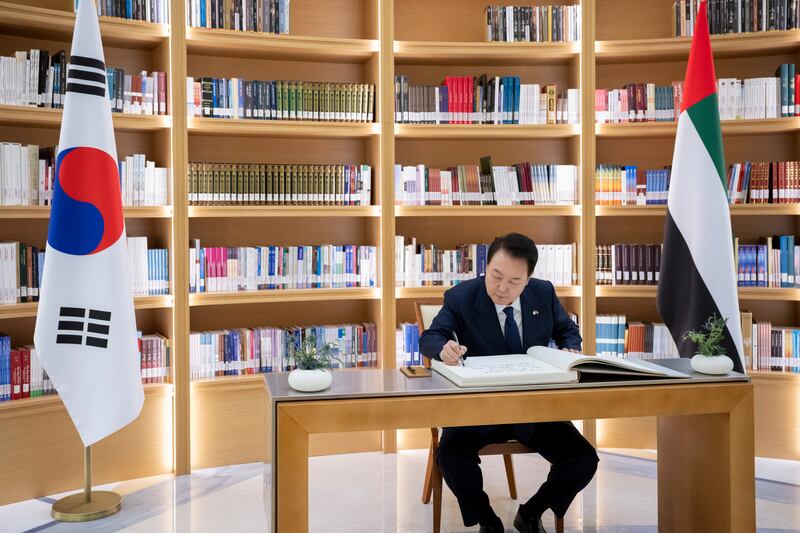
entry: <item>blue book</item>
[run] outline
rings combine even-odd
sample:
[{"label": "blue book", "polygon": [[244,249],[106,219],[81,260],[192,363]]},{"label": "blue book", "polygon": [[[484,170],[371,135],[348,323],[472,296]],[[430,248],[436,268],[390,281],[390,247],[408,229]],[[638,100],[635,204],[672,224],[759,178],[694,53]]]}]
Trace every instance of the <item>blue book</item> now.
[{"label": "blue book", "polygon": [[238,118],[245,118],[245,109],[244,105],[245,101],[244,86],[244,81],[240,79],[236,81],[236,89],[238,93]]},{"label": "blue book", "polygon": [[413,324],[411,325],[412,335],[412,365],[421,365],[421,357],[419,349],[419,331],[417,327]]},{"label": "blue book", "polygon": [[779,236],[780,262],[780,287],[784,288],[788,286],[788,240],[787,236]]},{"label": "blue book", "polygon": [[514,76],[514,117],[513,124],[519,124],[520,112],[520,85],[521,85],[519,76]]},{"label": "blue book", "polygon": [[449,102],[449,98],[448,89],[446,85],[441,85],[439,88],[439,105],[440,119],[439,123],[444,124],[449,124],[450,122],[448,118],[449,117],[448,110]]},{"label": "blue book", "polygon": [[787,287],[795,287],[795,270],[794,266],[795,262],[795,242],[794,235],[787,235]]}]

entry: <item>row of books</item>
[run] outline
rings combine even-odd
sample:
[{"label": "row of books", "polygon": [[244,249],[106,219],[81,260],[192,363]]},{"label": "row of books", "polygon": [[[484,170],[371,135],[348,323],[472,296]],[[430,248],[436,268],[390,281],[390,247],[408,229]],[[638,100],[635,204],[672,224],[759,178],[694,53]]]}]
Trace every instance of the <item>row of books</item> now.
[{"label": "row of books", "polygon": [[152,23],[169,24],[169,0],[97,0],[97,10],[99,16],[123,18],[123,19],[144,21]]},{"label": "row of books", "polygon": [[[718,107],[721,120],[764,119],[795,116],[800,116],[800,75],[795,73],[795,64],[783,64],[774,77],[763,77],[740,80],[736,78],[721,78],[717,80]],[[630,83],[619,89],[596,89],[595,96],[596,123],[657,122],[675,122],[680,114],[683,94],[682,82],[675,81],[670,85],[661,86],[651,83]]]},{"label": "row of books", "polygon": [[800,245],[795,245],[795,237],[791,235],[782,235],[761,238],[762,244],[740,244],[739,238],[734,238],[738,286],[747,287],[776,287],[789,288],[800,287]]},{"label": "row of books", "polygon": [[787,372],[800,373],[800,327],[783,327],[775,326],[769,321],[754,321],[752,311],[744,310],[740,314],[742,336],[746,369],[757,371]]},{"label": "row of books", "polygon": [[[12,304],[38,301],[45,258],[45,250],[27,244],[15,242],[0,242],[0,304]],[[169,294],[169,269],[167,249],[147,249],[147,237],[128,237],[127,243],[132,277],[133,296]]]},{"label": "row of books", "polygon": [[190,27],[194,27],[284,34],[289,33],[289,24],[290,0],[187,0],[187,23]]},{"label": "row of books", "polygon": [[581,10],[580,5],[545,5],[543,6],[490,6],[486,8],[487,41],[514,42],[575,42],[581,39]]},{"label": "row of books", "polygon": [[[467,244],[457,245],[455,249],[443,249],[434,244],[418,244],[416,239],[397,235],[395,239],[395,286],[406,287],[437,286],[452,286],[466,280],[485,275],[489,244]],[[577,244],[565,244],[537,245],[538,260],[532,276],[549,281],[557,286],[572,285],[577,284]]]},{"label": "row of books", "polygon": [[658,285],[661,258],[661,244],[611,244],[611,245],[596,245],[596,285]]},{"label": "row of books", "polygon": [[123,206],[165,206],[170,204],[169,194],[170,190],[170,172],[168,168],[156,167],[155,162],[147,161],[145,154],[134,154],[119,160],[120,182]]},{"label": "row of books", "polygon": [[[54,386],[43,366],[34,345],[28,345],[12,348],[11,336],[0,334],[0,402],[56,394]],[[169,381],[170,353],[169,340],[159,333],[144,335],[139,330],[137,334],[138,342],[137,347],[142,383],[163,383]]]},{"label": "row of books", "polygon": [[169,340],[164,336],[159,333],[143,335],[141,331],[137,331],[138,345],[138,349],[142,382],[145,383],[164,383],[170,381],[170,365],[171,353]]},{"label": "row of books", "polygon": [[625,315],[607,314],[599,314],[596,318],[596,354],[602,356],[632,358],[644,358],[651,359],[679,357],[677,347],[666,325],[662,323],[656,323],[635,321],[627,322]]},{"label": "row of books", "polygon": [[411,86],[406,75],[395,75],[395,123],[451,124],[577,124],[580,120],[580,97],[578,89],[568,89],[558,96],[557,85],[521,84],[519,76],[488,77],[484,74],[479,76],[447,76],[440,86]]},{"label": "row of books", "polygon": [[147,237],[127,237],[128,255],[131,267],[133,296],[150,295],[162,295],[170,293],[169,274],[169,253],[167,249],[154,249],[148,248]]},{"label": "row of books", "polygon": [[[15,206],[50,206],[52,201],[54,178],[54,163],[58,148],[54,146],[41,148],[37,145],[23,145],[18,143],[4,142],[0,144],[0,205]],[[147,161],[144,154],[135,154],[119,160],[122,200],[124,206],[150,206],[169,205],[170,174],[168,169],[156,167],[154,162]]]},{"label": "row of books", "polygon": [[[750,204],[800,203],[800,161],[778,161],[776,162],[747,162],[735,163],[729,166],[726,175],[726,190],[729,203],[733,205]],[[665,203],[669,189],[670,177],[670,167],[660,170],[643,170],[634,165],[598,165],[595,180],[595,197],[597,205],[647,205]]]},{"label": "row of books", "polygon": [[520,163],[510,166],[492,166],[490,158],[481,158],[481,165],[461,165],[444,169],[429,168],[424,165],[404,166],[398,164],[394,166],[395,194],[395,203],[399,205],[440,205],[444,206],[475,205],[575,205],[577,201],[578,167],[574,165]]},{"label": "row of books", "polygon": [[[0,91],[0,104],[54,108],[63,108],[66,91],[68,70],[72,68],[63,49],[51,56],[47,50],[32,49],[28,51],[16,51],[13,57],[0,56],[0,77],[3,81]],[[132,114],[167,115],[167,84],[166,73],[141,71],[137,74],[130,74],[119,68],[107,67],[106,72],[107,95],[110,102],[112,111]]]},{"label": "row of books", "polygon": [[374,323],[301,326],[285,328],[266,327],[231,329],[190,333],[190,380],[215,378],[220,376],[253,374],[290,371],[297,367],[290,350],[308,339],[314,339],[318,349],[328,343],[333,343],[331,366],[335,368],[377,367],[377,329]]},{"label": "row of books", "polygon": [[729,202],[733,204],[759,204],[796,203],[800,202],[800,161],[780,161],[778,162],[750,162],[738,163],[731,166],[727,175],[727,191]]},{"label": "row of books", "polygon": [[[800,3],[795,0],[709,0],[707,13],[710,33],[715,34],[740,33],[776,30],[786,30],[800,27]],[[674,36],[693,36],[696,15],[700,4],[700,0],[676,0],[672,5]]]},{"label": "row of books", "polygon": [[596,205],[655,205],[667,203],[671,169],[656,169],[652,170],[638,169],[636,165],[598,165],[596,170],[595,183],[595,199]]},{"label": "row of books", "polygon": [[270,80],[245,80],[237,78],[188,77],[187,82],[187,111],[189,116],[242,119],[262,119],[352,122],[374,122],[375,86],[371,84]]},{"label": "row of books", "polygon": [[293,246],[270,245],[242,247],[201,247],[199,239],[191,239],[189,252],[190,274],[190,292],[229,292],[284,289],[363,287],[377,287],[377,248],[373,246],[353,245],[335,245]]},{"label": "row of books", "polygon": [[188,178],[189,182],[188,200],[190,205],[343,205],[360,206],[371,205],[372,168],[368,165],[271,164],[208,163],[197,162],[189,164]]}]

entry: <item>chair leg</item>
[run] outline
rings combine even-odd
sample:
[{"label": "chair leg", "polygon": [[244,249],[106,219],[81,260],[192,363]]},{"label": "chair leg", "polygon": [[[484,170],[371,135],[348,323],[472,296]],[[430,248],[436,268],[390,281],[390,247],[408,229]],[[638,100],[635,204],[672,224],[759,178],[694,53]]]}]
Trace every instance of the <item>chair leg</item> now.
[{"label": "chair leg", "polygon": [[512,455],[508,454],[504,454],[503,457],[508,483],[510,496],[512,500],[517,500],[517,493],[515,483],[515,479],[513,466]]},{"label": "chair leg", "polygon": [[433,512],[433,533],[440,533],[441,527],[442,490],[442,475],[438,465],[434,460],[432,471]]},{"label": "chair leg", "polygon": [[422,503],[427,505],[430,501],[432,492],[432,483],[431,483],[433,464],[435,460],[435,455],[434,444],[432,441],[429,448],[429,452],[424,480],[422,495]]},{"label": "chair leg", "polygon": [[556,515],[555,520],[555,533],[564,533],[564,518],[562,517],[557,517]]}]

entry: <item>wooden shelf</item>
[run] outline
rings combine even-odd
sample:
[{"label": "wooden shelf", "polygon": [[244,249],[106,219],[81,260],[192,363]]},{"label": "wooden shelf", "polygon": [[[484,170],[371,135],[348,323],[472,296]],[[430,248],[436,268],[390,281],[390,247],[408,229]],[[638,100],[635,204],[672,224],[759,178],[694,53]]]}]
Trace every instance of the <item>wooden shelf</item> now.
[{"label": "wooden shelf", "polygon": [[[596,124],[595,130],[598,138],[675,137],[677,129],[677,122],[636,122],[632,123]],[[800,132],[800,117],[784,117],[786,118],[742,120],[722,120],[722,134],[727,135],[781,134]]]},{"label": "wooden shelf", "polygon": [[[53,409],[63,409],[63,403],[57,393],[48,395],[9,401],[4,402],[0,402],[0,417],[5,418],[17,416],[30,416],[43,411],[49,411]],[[148,383],[143,385],[145,397],[168,395],[173,394],[174,388],[172,383]]]},{"label": "wooden shelf", "polygon": [[189,206],[189,218],[258,218],[281,217],[366,217],[373,218],[380,217],[380,206],[255,206],[244,205],[240,206]]},{"label": "wooden shelf", "polygon": [[[740,300],[786,301],[800,301],[800,289],[794,288],[747,287],[740,287],[738,290]],[[657,287],[653,285],[629,286],[598,285],[596,288],[596,297],[601,298],[655,298],[657,293]]]},{"label": "wooden shelf", "polygon": [[[739,204],[729,206],[731,216],[775,216],[800,215],[800,203],[796,204]],[[661,217],[665,216],[667,210],[665,205],[650,205],[638,206],[634,205],[624,206],[617,206],[599,205],[595,207],[595,215],[599,217]]]},{"label": "wooden shelf", "polygon": [[545,217],[562,216],[581,216],[581,209],[579,205],[570,205],[558,206],[544,205],[540,206],[394,206],[395,217],[518,217],[541,216]]},{"label": "wooden shelf", "polygon": [[580,125],[574,124],[524,125],[447,124],[395,124],[395,137],[402,139],[489,139],[493,140],[502,139],[555,139],[576,137],[580,135]]},{"label": "wooden shelf", "polygon": [[484,42],[394,41],[394,55],[396,64],[432,65],[487,65],[491,66],[502,65],[564,65],[580,56],[580,43],[516,43]]},{"label": "wooden shelf", "polygon": [[[50,206],[0,206],[0,220],[5,219],[49,219],[50,215]],[[124,216],[128,219],[139,218],[143,219],[154,218],[172,218],[172,206],[149,206],[147,207],[124,207]]]},{"label": "wooden shelf", "polygon": [[[398,299],[424,299],[443,298],[444,293],[452,286],[427,286],[423,287],[395,287],[395,297]],[[577,298],[581,297],[581,286],[558,286],[555,291],[559,297],[573,297]]]},{"label": "wooden shelf", "polygon": [[198,28],[187,28],[186,42],[188,54],[219,56],[242,58],[263,58],[315,62],[363,63],[377,55],[379,48],[377,40],[313,37],[212,29]]},{"label": "wooden shelf", "polygon": [[381,292],[379,288],[357,288],[325,289],[293,289],[211,293],[190,293],[189,298],[189,306],[228,305],[262,303],[344,300],[369,300],[380,299]]},{"label": "wooden shelf", "polygon": [[[0,305],[0,319],[36,317],[38,308],[38,302],[28,302],[22,303]],[[134,305],[137,310],[144,309],[171,308],[173,304],[173,299],[172,295],[154,295],[150,296],[140,296],[134,297]]]},{"label": "wooden shelf", "polygon": [[[688,58],[691,42],[691,37],[676,37],[674,38],[601,41],[595,42],[595,52],[598,63],[629,63],[651,61],[668,61]],[[800,30],[787,30],[710,36],[715,59],[765,55],[773,55],[800,50]]]},{"label": "wooden shelf", "polygon": [[795,383],[800,384],[800,373],[759,370],[757,371],[748,371],[748,374],[752,377],[754,381],[760,381],[769,383],[774,382]]},{"label": "wooden shelf", "polygon": [[[0,105],[0,125],[7,126],[25,126],[34,127],[39,126],[60,128],[62,117],[62,109],[56,109],[17,106]],[[160,131],[171,127],[171,117],[167,115],[138,115],[119,113],[112,113],[114,131],[149,132]]]},{"label": "wooden shelf", "polygon": [[379,124],[373,123],[328,122],[237,119],[230,119],[191,117],[188,120],[188,130],[190,134],[211,135],[223,135],[269,137],[335,138],[366,138],[379,134]]},{"label": "wooden shelf", "polygon": [[[265,390],[264,380],[264,376],[269,374],[284,373],[288,374],[287,370],[278,372],[236,375],[220,376],[210,378],[204,378],[191,381],[191,387],[192,391],[202,391],[211,390],[220,391],[239,390],[257,388]],[[341,372],[355,372],[365,370],[370,367],[354,367],[350,368],[335,368],[330,370],[335,374]]]},{"label": "wooden shelf", "polygon": [[[0,1],[0,33],[17,35],[32,38],[61,41],[71,41],[76,16],[72,12],[35,7]],[[142,49],[151,49],[165,42],[169,36],[169,26],[138,21],[101,17],[100,22],[101,34],[104,46],[111,47]]]}]

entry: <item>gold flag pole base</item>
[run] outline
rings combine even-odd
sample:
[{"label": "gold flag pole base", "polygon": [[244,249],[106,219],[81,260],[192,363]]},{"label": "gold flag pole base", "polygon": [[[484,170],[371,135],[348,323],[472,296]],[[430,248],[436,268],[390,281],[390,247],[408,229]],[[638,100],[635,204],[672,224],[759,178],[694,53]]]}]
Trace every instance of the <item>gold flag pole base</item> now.
[{"label": "gold flag pole base", "polygon": [[86,522],[95,520],[115,514],[121,509],[122,497],[117,493],[110,491],[91,491],[91,446],[85,448],[84,483],[84,492],[71,495],[60,499],[52,505],[51,515],[55,520],[67,522]]}]

